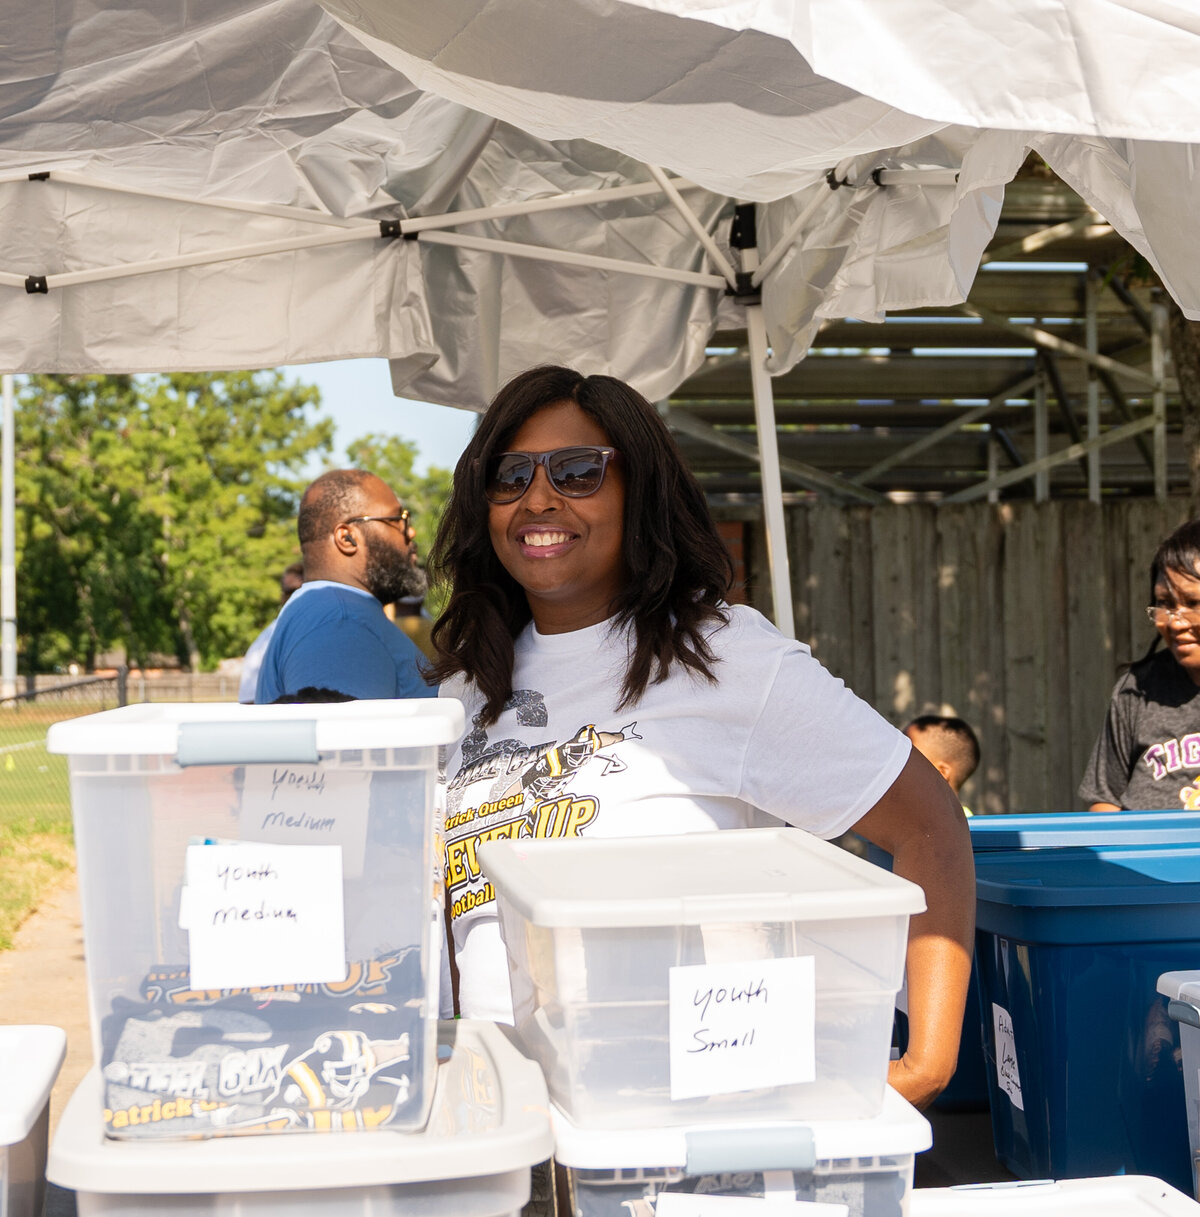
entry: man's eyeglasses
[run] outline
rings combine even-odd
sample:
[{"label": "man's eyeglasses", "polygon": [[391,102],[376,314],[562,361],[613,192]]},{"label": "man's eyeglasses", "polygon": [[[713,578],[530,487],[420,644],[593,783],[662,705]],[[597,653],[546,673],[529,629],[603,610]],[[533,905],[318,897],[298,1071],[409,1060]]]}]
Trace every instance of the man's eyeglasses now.
[{"label": "man's eyeglasses", "polygon": [[406,508],[397,514],[385,516],[377,516],[369,515],[356,517],[343,521],[343,525],[347,524],[376,521],[402,525],[407,532],[413,514]]},{"label": "man's eyeglasses", "polygon": [[1183,608],[1160,605],[1150,605],[1145,610],[1147,617],[1151,623],[1157,627],[1166,625],[1170,617],[1174,616],[1190,627],[1200,626],[1200,608]]},{"label": "man's eyeglasses", "polygon": [[543,467],[552,486],[565,497],[580,498],[589,496],[601,489],[609,463],[619,461],[620,454],[612,447],[590,446],[575,446],[562,448],[540,453],[508,452],[497,454],[488,460],[485,471],[484,488],[485,497],[494,504],[507,504],[520,499],[531,486],[538,464]]}]

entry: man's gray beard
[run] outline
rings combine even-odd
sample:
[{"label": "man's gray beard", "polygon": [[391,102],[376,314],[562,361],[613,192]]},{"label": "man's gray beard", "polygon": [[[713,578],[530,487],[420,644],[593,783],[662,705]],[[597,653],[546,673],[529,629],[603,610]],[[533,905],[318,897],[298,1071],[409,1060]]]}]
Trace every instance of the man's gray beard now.
[{"label": "man's gray beard", "polygon": [[383,604],[389,604],[405,597],[423,598],[427,591],[427,578],[424,570],[410,561],[408,555],[383,544],[367,541],[367,563],[364,580],[367,589]]}]

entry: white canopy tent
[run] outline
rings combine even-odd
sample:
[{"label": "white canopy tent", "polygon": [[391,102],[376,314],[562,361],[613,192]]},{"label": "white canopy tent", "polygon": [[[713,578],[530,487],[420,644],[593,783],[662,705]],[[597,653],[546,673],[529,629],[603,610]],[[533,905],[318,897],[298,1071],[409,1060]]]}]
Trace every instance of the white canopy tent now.
[{"label": "white canopy tent", "polygon": [[[886,310],[963,301],[998,216],[1004,188],[1031,147],[1151,261],[1190,316],[1200,317],[1200,257],[1190,239],[1200,207],[1192,151],[1200,141],[1200,101],[1190,85],[1200,18],[1157,0],[1013,0],[1000,8],[930,0],[822,0],[724,5],[714,0],[438,0],[327,0],[328,15],[308,0],[212,0],[201,9],[141,0],[117,8],[30,6],[7,15],[0,61],[0,369],[19,372],[220,369],[381,355],[390,358],[396,392],[477,410],[514,371],[547,360],[612,373],[661,400],[699,365],[719,324],[748,328],[777,623],[790,632],[790,597],[769,376],[799,362],[824,317],[880,318]],[[870,502],[877,493],[809,469],[809,484]],[[759,204],[740,213],[742,239],[730,248],[735,199]]]}]

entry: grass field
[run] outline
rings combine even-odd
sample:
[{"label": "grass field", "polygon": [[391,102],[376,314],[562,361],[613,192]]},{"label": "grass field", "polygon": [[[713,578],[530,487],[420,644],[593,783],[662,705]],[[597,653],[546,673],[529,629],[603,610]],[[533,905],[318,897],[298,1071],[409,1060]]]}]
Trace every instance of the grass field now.
[{"label": "grass field", "polygon": [[100,704],[45,707],[30,705],[0,709],[0,950],[11,948],[13,932],[36,907],[45,893],[64,878],[74,865],[69,789],[66,757],[48,755],[43,744],[49,724],[101,708]]}]

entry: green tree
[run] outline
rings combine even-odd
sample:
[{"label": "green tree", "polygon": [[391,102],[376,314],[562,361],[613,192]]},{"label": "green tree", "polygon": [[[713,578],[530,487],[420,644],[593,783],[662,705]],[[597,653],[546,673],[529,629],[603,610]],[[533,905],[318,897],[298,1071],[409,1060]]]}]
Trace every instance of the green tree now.
[{"label": "green tree", "polygon": [[[423,475],[415,468],[419,453],[415,444],[399,437],[370,433],[351,442],[346,449],[347,460],[352,467],[371,471],[388,484],[402,504],[411,511],[421,556],[428,554],[449,495],[452,483],[452,471],[431,465]],[[426,602],[429,611],[435,616],[440,612],[448,595],[448,589],[436,587],[431,590]]]},{"label": "green tree", "polygon": [[278,571],[297,556],[293,521],[309,457],[331,450],[333,424],[310,416],[320,400],[315,387],[287,384],[277,371],[142,377],[35,376],[22,385],[18,415],[18,622],[26,661],[33,670],[77,657],[90,664],[98,652],[123,644],[136,664],[155,652],[174,653],[193,670],[241,652],[276,608]]}]

